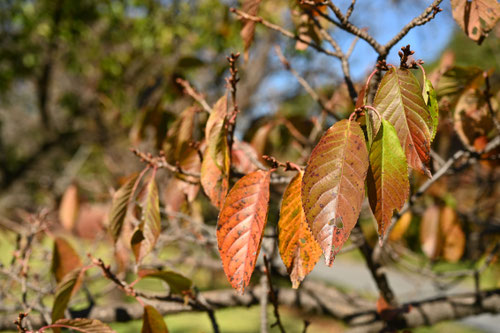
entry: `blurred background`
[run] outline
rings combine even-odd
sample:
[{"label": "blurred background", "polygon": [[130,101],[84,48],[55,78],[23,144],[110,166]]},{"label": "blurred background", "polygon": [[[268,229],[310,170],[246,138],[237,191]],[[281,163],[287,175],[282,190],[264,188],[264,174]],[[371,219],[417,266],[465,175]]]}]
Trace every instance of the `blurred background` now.
[{"label": "blurred background", "polygon": [[[75,226],[77,236],[92,238],[96,227],[103,226],[113,191],[120,184],[120,178],[140,169],[142,163],[128,150],[134,146],[153,153],[161,148],[168,130],[182,110],[192,104],[192,99],[184,94],[176,79],[185,78],[204,95],[211,106],[224,92],[228,73],[226,56],[233,52],[244,52],[240,34],[241,24],[228,9],[242,5],[237,1],[219,0],[1,0],[0,5],[0,216],[15,220],[22,212],[57,211],[62,195],[72,186],[78,189],[81,219]],[[321,110],[280,62],[274,50],[274,45],[279,45],[294,68],[324,97],[331,102],[340,118],[352,111],[338,61],[309,49],[297,51],[294,41],[285,39],[268,29],[258,26],[255,40],[246,63],[241,56],[239,64],[241,81],[238,87],[238,103],[241,110],[236,137],[250,141],[272,114],[291,121],[300,129],[312,126],[305,118],[319,115]],[[449,1],[444,1],[437,18],[424,26],[413,29],[391,52],[387,62],[398,63],[397,50],[410,43],[416,57],[424,60],[429,70],[439,67],[442,61],[466,66],[475,65],[498,72],[500,65],[499,25],[480,46],[469,40],[453,21]],[[427,7],[430,1],[397,0],[359,1],[351,19],[359,27],[365,27],[379,42],[385,43],[409,21]],[[267,128],[270,140],[261,151],[286,159],[300,158],[300,149],[294,150],[291,135],[278,126]],[[263,0],[259,14],[265,18],[293,31],[296,27],[289,0]],[[364,81],[376,62],[376,55],[363,40],[355,45],[351,60],[352,76],[357,83]],[[345,52],[352,42],[352,36],[333,28],[332,32]],[[351,1],[336,1],[344,11]],[[347,269],[346,274],[357,276],[355,268]],[[463,331],[481,331],[478,325]],[[321,279],[330,279],[332,270],[329,276],[316,273]],[[215,217],[213,208],[208,214]]]}]

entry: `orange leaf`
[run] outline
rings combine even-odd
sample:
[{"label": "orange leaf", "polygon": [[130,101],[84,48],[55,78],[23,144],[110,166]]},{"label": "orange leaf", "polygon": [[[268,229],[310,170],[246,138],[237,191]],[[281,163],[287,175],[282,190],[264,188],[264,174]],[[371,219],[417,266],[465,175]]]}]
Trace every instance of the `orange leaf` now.
[{"label": "orange leaf", "polygon": [[259,252],[264,229],[267,221],[269,194],[269,188],[271,171],[258,170],[247,175],[240,179],[230,191],[220,212],[217,227],[217,234],[218,246],[225,273],[230,283],[239,293],[243,293],[244,289],[248,284],[252,275]]},{"label": "orange leaf", "polygon": [[343,120],[334,124],[323,136],[312,152],[304,174],[302,186],[302,201],[306,218],[314,236],[323,250],[327,265],[331,266],[335,256],[347,240],[359,216],[365,192],[364,184],[369,164],[364,134],[357,121]]},{"label": "orange leaf", "polygon": [[410,224],[412,219],[412,215],[411,211],[408,211],[405,213],[399,218],[394,227],[389,235],[389,239],[392,241],[397,241],[401,239],[408,228]]},{"label": "orange leaf", "polygon": [[297,288],[303,280],[313,269],[322,253],[321,248],[314,238],[306,221],[302,206],[301,193],[301,186],[303,173],[301,170],[291,181],[284,193],[281,206],[280,217],[278,224],[279,242],[279,251],[284,264],[286,266],[292,282],[293,288]]},{"label": "orange leaf", "polygon": [[59,208],[59,219],[62,225],[67,231],[71,231],[75,224],[79,209],[79,202],[78,189],[75,184],[71,184],[66,190],[63,195]]},{"label": "orange leaf", "polygon": [[453,208],[449,206],[445,206],[441,211],[440,220],[441,231],[444,239],[442,253],[443,258],[448,261],[453,262],[457,262],[462,256],[464,252],[466,240],[465,235],[462,229],[458,220],[456,212]]}]

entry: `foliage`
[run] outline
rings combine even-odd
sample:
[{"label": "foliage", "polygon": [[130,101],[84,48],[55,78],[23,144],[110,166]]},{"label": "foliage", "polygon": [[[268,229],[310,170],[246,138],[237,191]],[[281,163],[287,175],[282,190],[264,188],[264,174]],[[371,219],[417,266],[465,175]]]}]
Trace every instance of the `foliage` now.
[{"label": "foliage", "polygon": [[[26,172],[22,165],[54,146],[74,156],[59,179],[52,181],[58,208],[39,212],[16,210],[20,224],[7,220],[0,225],[17,234],[13,259],[0,272],[20,282],[20,301],[12,308],[24,310],[15,320],[19,331],[72,329],[83,332],[112,332],[108,325],[94,318],[95,302],[111,285],[122,292],[127,319],[142,318],[142,332],[169,332],[162,315],[182,311],[206,311],[215,332],[220,331],[215,313],[218,308],[261,303],[261,330],[267,330],[267,308],[270,303],[280,332],[286,330],[280,318],[280,305],[292,305],[300,311],[320,311],[353,326],[362,316],[372,316],[361,329],[396,331],[498,310],[499,306],[478,305],[476,301],[499,293],[497,281],[488,291],[480,282],[482,272],[498,272],[498,157],[500,152],[499,81],[494,69],[456,65],[444,54],[440,64],[426,70],[409,45],[401,47],[399,64],[386,64],[389,51],[413,29],[439,17],[441,1],[436,0],[383,46],[351,19],[356,0],[344,12],[331,1],[276,1],[245,0],[237,9],[217,1],[83,1],[73,5],[63,1],[17,1],[3,5],[8,16],[0,33],[10,36],[0,50],[0,90],[11,93],[19,79],[35,82],[37,110],[44,141],[32,157],[16,158],[15,148],[0,146],[5,152],[2,180],[5,188]],[[337,255],[358,249],[380,293],[377,303],[346,293],[308,278],[323,253],[327,266],[332,266]],[[268,31],[279,33],[291,42],[283,55],[280,44],[275,47],[280,62],[308,94],[294,93],[278,112],[256,119],[250,117],[257,89],[268,73],[268,51],[277,38]],[[384,267],[404,268],[440,282],[475,277],[475,293],[403,304],[394,291]],[[471,41],[488,44],[500,15],[496,0],[451,1],[453,17]],[[292,64],[319,53],[341,62],[343,83],[315,90]],[[364,82],[355,82],[349,69],[350,55],[358,40],[364,40],[377,54],[378,60]],[[78,180],[77,173],[91,153],[81,149],[82,141],[106,148],[101,157],[113,175],[102,186],[102,169],[90,173],[93,182]],[[452,302],[471,302],[470,310],[452,314],[429,310],[429,304]],[[344,51],[333,35],[337,28],[355,38],[349,51]],[[40,263],[48,257],[43,247],[50,248],[51,267],[32,275],[37,257]],[[241,42],[245,65],[239,59],[239,52],[222,57]],[[469,269],[442,272],[435,268],[442,264]],[[128,159],[120,157],[130,141],[134,147]],[[118,321],[123,318],[107,316],[104,321]],[[223,276],[236,291],[220,288],[228,285]]]}]

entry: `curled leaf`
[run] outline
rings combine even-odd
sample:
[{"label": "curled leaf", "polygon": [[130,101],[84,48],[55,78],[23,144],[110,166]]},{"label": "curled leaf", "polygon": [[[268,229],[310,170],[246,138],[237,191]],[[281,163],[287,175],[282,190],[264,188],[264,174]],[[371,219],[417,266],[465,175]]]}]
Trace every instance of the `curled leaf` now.
[{"label": "curled leaf", "polygon": [[183,295],[183,292],[187,292],[191,289],[192,285],[192,281],[184,276],[176,272],[168,270],[143,269],[142,269],[137,274],[142,278],[155,278],[160,279],[164,281],[169,285],[171,293],[179,294]]},{"label": "curled leaf", "polygon": [[240,179],[230,191],[220,212],[217,227],[217,238],[219,251],[223,264],[224,271],[230,283],[239,293],[243,293],[244,289],[248,284],[252,275],[259,252],[262,238],[267,219],[269,197],[270,171],[258,170],[247,175]]},{"label": "curled leaf", "polygon": [[302,184],[302,202],[307,222],[313,234],[323,251],[327,265],[331,266],[335,256],[347,240],[359,216],[365,191],[364,184],[368,168],[368,154],[363,131],[357,122],[348,120],[343,120],[334,124],[323,136],[312,152],[306,167]]},{"label": "curled leaf", "polygon": [[133,188],[138,176],[137,174],[133,174],[127,178],[125,182],[114,195],[112,204],[110,212],[109,223],[109,229],[113,238],[114,242],[116,242],[120,236],[124,221],[126,216],[128,205],[130,201],[132,194]]},{"label": "curled leaf", "polygon": [[160,313],[152,306],[148,305],[144,306],[143,323],[141,333],[168,333],[167,327]]},{"label": "curled leaf", "polygon": [[57,320],[54,324],[48,326],[47,328],[69,328],[79,332],[88,333],[112,333],[116,332],[107,325],[96,319],[77,318],[75,319],[61,319]]},{"label": "curled leaf", "polygon": [[500,5],[497,0],[451,0],[452,11],[453,17],[458,24],[469,38],[479,44],[481,44],[484,39],[494,27],[500,18]]}]

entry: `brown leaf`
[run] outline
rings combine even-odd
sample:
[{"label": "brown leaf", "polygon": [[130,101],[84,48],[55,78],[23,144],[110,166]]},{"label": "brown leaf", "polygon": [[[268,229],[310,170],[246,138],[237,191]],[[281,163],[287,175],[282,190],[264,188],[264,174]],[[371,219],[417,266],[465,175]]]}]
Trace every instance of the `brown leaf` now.
[{"label": "brown leaf", "polygon": [[267,219],[269,196],[269,188],[271,171],[258,170],[243,177],[231,189],[220,212],[217,227],[217,236],[219,252],[223,263],[224,271],[230,283],[239,293],[243,293],[244,289],[248,284],[252,275],[259,252],[262,238]]},{"label": "brown leaf", "polygon": [[70,231],[73,229],[78,215],[79,207],[79,202],[78,189],[75,184],[71,184],[65,191],[61,200],[59,208],[59,219],[61,223],[65,230]]},{"label": "brown leaf", "polygon": [[444,259],[451,262],[458,262],[463,255],[465,249],[466,241],[465,235],[458,220],[456,212],[453,208],[449,206],[445,206],[441,211],[440,221],[441,231],[444,239],[442,253]]},{"label": "brown leaf", "polygon": [[168,330],[163,318],[159,312],[152,306],[146,305],[144,308],[143,323],[141,333],[168,333]]},{"label": "brown leaf", "polygon": [[320,257],[322,252],[320,247],[313,236],[306,221],[302,206],[301,193],[301,189],[303,172],[301,170],[291,181],[284,193],[280,213],[280,218],[278,224],[278,231],[279,249],[280,255],[287,269],[294,288],[298,288],[301,282],[313,269]]},{"label": "brown leaf", "polygon": [[74,319],[61,319],[57,320],[54,324],[48,326],[47,328],[57,327],[61,328],[61,327],[73,329],[78,332],[89,333],[116,333],[109,326],[96,319],[76,318]]},{"label": "brown leaf", "polygon": [[[251,20],[242,20],[243,24],[243,27],[240,34],[243,40],[244,44],[244,57],[245,61],[248,61],[248,51],[253,41],[254,37],[256,22]],[[255,16],[258,14],[259,7],[261,0],[244,0],[242,7],[243,12],[245,12],[250,15]]]},{"label": "brown leaf", "polygon": [[77,253],[71,245],[65,239],[60,237],[55,237],[54,243],[51,269],[58,283],[62,280],[65,275],[77,268],[82,266],[82,263]]},{"label": "brown leaf", "polygon": [[369,162],[364,134],[357,121],[343,120],[334,124],[322,137],[311,154],[304,174],[302,186],[302,202],[306,218],[313,234],[323,251],[327,265],[331,266],[335,256],[347,240],[358,219],[365,193],[365,183]]},{"label": "brown leaf", "polygon": [[132,192],[134,185],[137,180],[137,174],[133,174],[127,178],[125,182],[114,194],[111,208],[110,212],[109,223],[109,229],[115,243],[120,236],[123,225],[127,211],[128,205],[131,200]]},{"label": "brown leaf", "polygon": [[437,205],[433,205],[428,207],[425,211],[422,217],[420,228],[420,241],[422,250],[428,258],[432,259],[436,259],[438,257],[441,250],[441,238],[439,222],[440,216],[440,210]]},{"label": "brown leaf", "polygon": [[451,0],[452,10],[453,16],[455,20],[470,39],[479,44],[481,44],[484,39],[497,23],[500,17],[500,5],[497,0]]}]

